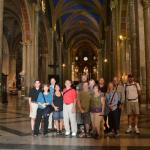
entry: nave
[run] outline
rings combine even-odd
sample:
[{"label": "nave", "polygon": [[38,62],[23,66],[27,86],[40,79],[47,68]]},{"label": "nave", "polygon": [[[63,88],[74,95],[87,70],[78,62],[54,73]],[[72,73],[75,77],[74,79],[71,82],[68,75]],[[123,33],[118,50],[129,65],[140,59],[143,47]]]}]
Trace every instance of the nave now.
[{"label": "nave", "polygon": [[[73,150],[80,149],[102,149],[127,150],[150,149],[150,68],[149,70],[150,59],[150,0],[0,0],[0,149],[57,149],[68,149]],[[50,83],[50,80],[53,76],[63,88],[65,80],[70,79],[73,83],[78,84],[82,74],[86,74],[88,78],[97,81],[101,78],[105,78],[106,84],[111,81],[115,75],[126,84],[128,74],[132,74],[141,87],[141,110],[139,127],[141,131],[141,136],[135,136],[135,134],[128,135],[124,133],[127,128],[127,114],[122,114],[120,137],[117,138],[103,137],[98,140],[90,139],[70,138],[66,138],[62,136],[56,136],[56,132],[49,132],[47,139],[41,136],[35,137],[31,137],[28,99],[27,97],[34,81],[38,79],[43,83]]]}]

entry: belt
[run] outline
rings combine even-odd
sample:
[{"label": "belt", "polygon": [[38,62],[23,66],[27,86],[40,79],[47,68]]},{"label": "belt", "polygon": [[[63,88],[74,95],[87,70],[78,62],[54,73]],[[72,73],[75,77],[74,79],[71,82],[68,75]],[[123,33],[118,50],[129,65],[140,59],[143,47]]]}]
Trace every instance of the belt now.
[{"label": "belt", "polygon": [[128,99],[128,101],[135,101],[139,99],[137,98],[133,99]]}]

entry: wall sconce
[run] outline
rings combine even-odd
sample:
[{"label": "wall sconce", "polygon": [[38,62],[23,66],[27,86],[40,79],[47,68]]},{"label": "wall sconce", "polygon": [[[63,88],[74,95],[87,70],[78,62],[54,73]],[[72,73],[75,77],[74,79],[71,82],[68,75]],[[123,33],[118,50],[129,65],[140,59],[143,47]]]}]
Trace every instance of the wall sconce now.
[{"label": "wall sconce", "polygon": [[79,71],[78,67],[75,67],[75,72],[77,73]]},{"label": "wall sconce", "polygon": [[119,35],[119,39],[122,40],[123,40],[123,36],[121,35]]},{"label": "wall sconce", "polygon": [[108,59],[106,57],[104,60],[104,63],[107,63],[108,61]]},{"label": "wall sconce", "polygon": [[77,62],[79,58],[76,56],[75,59]]},{"label": "wall sconce", "polygon": [[120,41],[122,41],[126,39],[126,37],[122,35],[118,35],[120,36],[118,37]]},{"label": "wall sconce", "polygon": [[93,60],[96,60],[96,56],[95,57],[94,55]]},{"label": "wall sconce", "polygon": [[46,5],[44,0],[41,1],[42,12],[45,13],[46,11]]},{"label": "wall sconce", "polygon": [[88,61],[88,57],[84,57],[83,59],[84,61]]},{"label": "wall sconce", "polygon": [[56,23],[53,28],[54,31],[56,31]]},{"label": "wall sconce", "polygon": [[96,73],[97,71],[96,67],[94,66],[93,68],[93,72]]},{"label": "wall sconce", "polygon": [[65,68],[66,66],[66,64],[62,64],[62,67]]}]

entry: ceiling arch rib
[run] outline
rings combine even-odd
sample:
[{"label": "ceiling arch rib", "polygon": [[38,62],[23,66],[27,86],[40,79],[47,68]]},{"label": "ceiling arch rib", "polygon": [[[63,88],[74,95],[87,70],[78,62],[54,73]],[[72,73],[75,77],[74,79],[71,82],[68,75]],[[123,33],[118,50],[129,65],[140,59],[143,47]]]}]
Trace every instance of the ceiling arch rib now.
[{"label": "ceiling arch rib", "polygon": [[87,40],[81,40],[83,41],[79,41],[75,43],[73,43],[75,44],[71,46],[73,47],[71,47],[73,51],[74,55],[77,51],[80,51],[84,49],[89,49],[93,51],[94,51],[95,55],[97,55],[97,48],[94,44]]},{"label": "ceiling arch rib", "polygon": [[[86,9],[84,10],[88,10],[88,12],[91,11],[89,12],[94,13],[100,16],[101,16],[102,20],[106,19],[105,18],[104,14],[105,10],[101,3],[97,0],[93,1],[92,0],[88,1],[74,0],[71,1],[71,0],[70,1],[70,4],[72,2],[73,3],[74,1],[74,4],[78,4],[77,3],[81,5]],[[64,10],[68,10],[70,8],[66,6],[68,4],[66,3],[65,2],[64,8],[67,8]]]},{"label": "ceiling arch rib", "polygon": [[69,39],[67,42],[68,47],[72,47],[72,45],[75,45],[73,44],[79,41],[87,40],[91,42],[89,43],[92,43],[98,47],[99,43],[98,45],[98,41],[97,43],[92,36],[88,36],[87,34],[79,34],[81,35],[77,35]]},{"label": "ceiling arch rib", "polygon": [[60,37],[65,37],[65,44],[70,50],[76,48],[80,48],[84,49],[84,47],[88,47],[87,46],[91,48],[91,50],[95,49],[96,50],[100,45],[100,41],[102,37],[102,23],[105,24],[106,16],[105,18],[106,5],[105,7],[106,1],[107,0],[88,0],[84,1],[78,0],[62,0],[64,1],[58,0],[53,0],[58,2],[54,8],[55,9],[53,17],[54,18],[54,22],[59,24],[59,30],[55,30],[59,33]]},{"label": "ceiling arch rib", "polygon": [[72,36],[73,34],[78,32],[79,33],[85,31],[83,32],[88,31],[88,33],[92,33],[95,37],[96,38],[98,39],[99,37],[99,35],[97,31],[92,28],[91,28],[87,26],[83,28],[79,28],[79,27],[77,24],[75,27],[74,25],[71,29],[67,29],[67,30],[63,32],[68,34],[67,35],[68,38]]},{"label": "ceiling arch rib", "polygon": [[[91,21],[92,19],[95,24],[99,24],[100,23],[96,21],[94,17],[92,17],[90,13],[86,11],[82,10],[84,9],[79,9],[77,10],[69,10],[66,12],[65,12],[59,16],[59,19],[64,16],[70,14],[74,15],[75,14],[84,15],[82,16],[87,16],[87,19],[88,17]],[[72,15],[70,18],[73,17]]]},{"label": "ceiling arch rib", "polygon": [[97,37],[97,36],[94,35],[93,32],[92,32],[88,30],[83,29],[83,30],[76,31],[72,31],[72,34],[67,34],[67,36],[66,40],[68,43],[72,41],[72,39],[79,37],[83,35],[87,35],[86,36],[85,38],[89,38],[88,37],[92,38],[92,41],[95,42],[99,43],[99,41]]},{"label": "ceiling arch rib", "polygon": [[[85,2],[86,1],[73,0],[65,1],[67,0],[63,1],[59,0],[58,2],[57,0],[57,4],[54,10],[53,15],[53,21],[54,23],[52,24],[56,24],[56,21],[62,17],[64,15],[68,13],[72,13],[78,11],[81,13],[81,11],[87,12],[91,15],[93,13],[98,15],[96,16],[102,17],[103,13],[100,15],[97,10],[95,6],[92,2],[93,1],[89,1],[89,0]],[[103,17],[102,19],[104,19]]]},{"label": "ceiling arch rib", "polygon": [[67,18],[66,20],[62,26],[62,30],[67,28],[71,26],[70,25],[77,23],[79,23],[81,21],[87,22],[90,26],[91,25],[92,28],[99,30],[99,26],[97,22],[90,16],[87,14],[72,14],[69,18],[68,16],[68,20]]},{"label": "ceiling arch rib", "polygon": [[100,16],[101,15],[102,18],[105,23],[106,18],[105,15],[104,16],[106,9],[105,11],[105,7],[103,7],[101,2],[97,0],[94,0],[92,1],[95,6],[95,8],[98,12]]}]

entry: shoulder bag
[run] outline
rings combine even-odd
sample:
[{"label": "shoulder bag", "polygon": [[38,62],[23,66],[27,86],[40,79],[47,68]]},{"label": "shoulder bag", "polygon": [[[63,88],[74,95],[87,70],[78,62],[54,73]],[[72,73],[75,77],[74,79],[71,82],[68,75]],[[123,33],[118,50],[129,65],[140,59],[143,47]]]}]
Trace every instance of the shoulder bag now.
[{"label": "shoulder bag", "polygon": [[[54,107],[53,109],[52,105],[47,105],[44,109],[44,117],[48,117],[50,114],[51,113],[54,111]],[[45,104],[46,102],[46,100],[44,94],[42,93]]]}]

